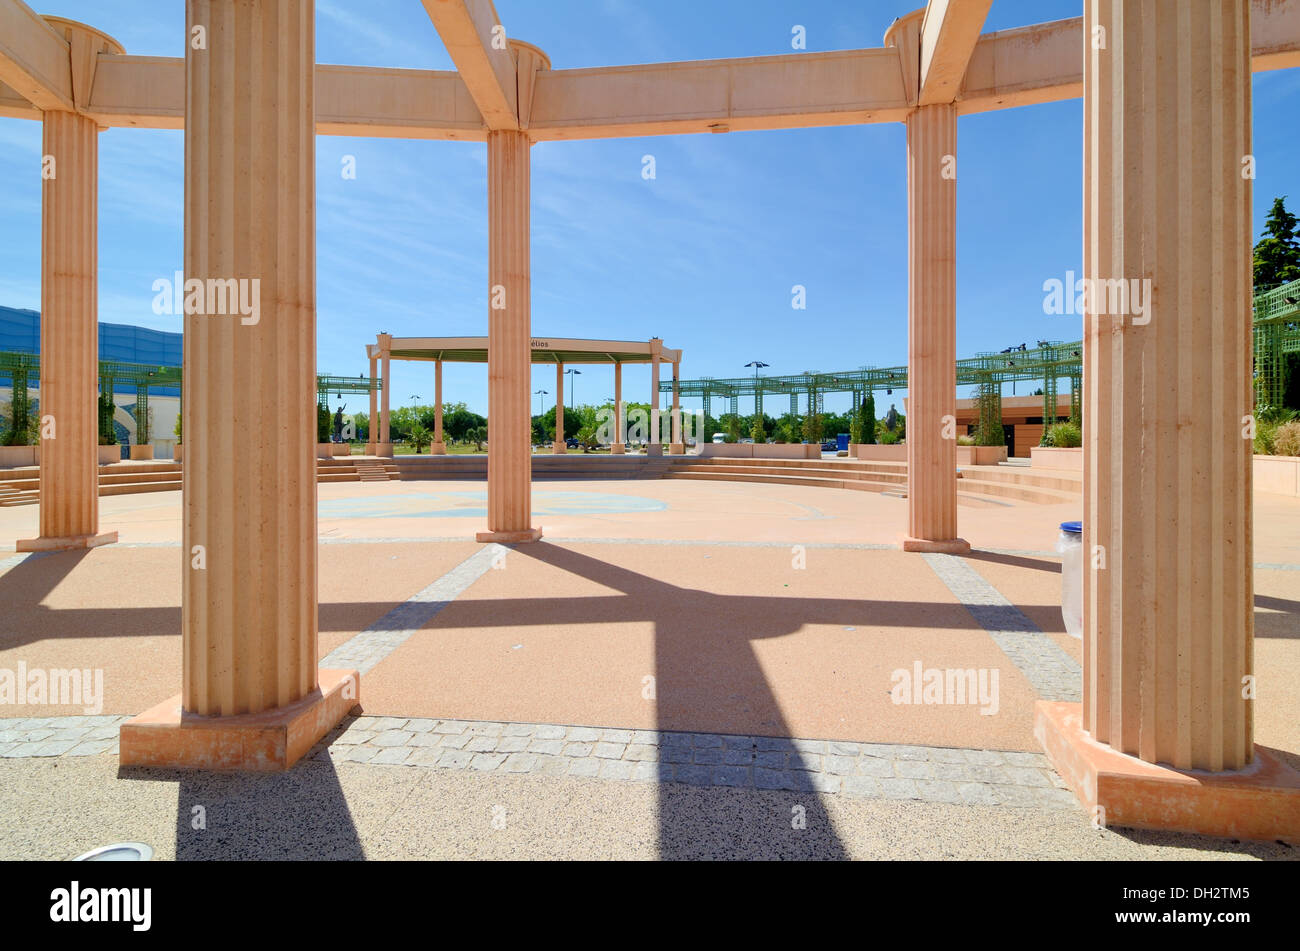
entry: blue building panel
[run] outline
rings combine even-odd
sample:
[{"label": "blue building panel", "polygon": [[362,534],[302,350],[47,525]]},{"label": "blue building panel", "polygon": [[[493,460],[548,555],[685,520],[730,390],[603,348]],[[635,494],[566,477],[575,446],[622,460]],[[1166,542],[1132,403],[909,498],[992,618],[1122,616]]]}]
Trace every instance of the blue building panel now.
[{"label": "blue building panel", "polygon": [[[155,330],[136,326],[101,322],[98,326],[100,359],[178,368],[183,365],[182,334]],[[40,317],[38,312],[0,306],[0,350],[38,354],[40,342]],[[149,388],[150,395],[167,396],[180,396],[180,389],[174,386],[159,386]],[[120,393],[133,393],[136,389],[131,383],[115,384],[115,390]]]}]

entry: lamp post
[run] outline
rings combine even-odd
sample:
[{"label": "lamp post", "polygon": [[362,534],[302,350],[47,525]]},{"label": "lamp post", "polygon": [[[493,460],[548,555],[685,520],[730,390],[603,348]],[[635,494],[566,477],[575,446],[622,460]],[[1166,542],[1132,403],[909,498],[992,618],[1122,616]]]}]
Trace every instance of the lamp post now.
[{"label": "lamp post", "polygon": [[581,375],[581,371],[576,368],[571,367],[564,371],[566,375],[571,375],[575,378],[570,381],[569,389],[570,401],[570,409],[577,405],[574,396],[574,392],[576,388],[576,376]]},{"label": "lamp post", "polygon": [[533,394],[539,396],[539,409],[538,416],[542,416],[542,401],[541,396],[549,395],[549,391],[542,389],[536,390]]}]

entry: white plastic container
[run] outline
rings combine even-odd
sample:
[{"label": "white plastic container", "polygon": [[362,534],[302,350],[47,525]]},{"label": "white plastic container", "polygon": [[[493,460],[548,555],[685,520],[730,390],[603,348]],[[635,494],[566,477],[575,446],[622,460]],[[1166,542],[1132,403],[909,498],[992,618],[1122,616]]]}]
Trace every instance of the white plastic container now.
[{"label": "white plastic container", "polygon": [[1067,633],[1074,638],[1082,638],[1082,602],[1083,550],[1081,521],[1062,522],[1055,550],[1062,555],[1062,614]]}]

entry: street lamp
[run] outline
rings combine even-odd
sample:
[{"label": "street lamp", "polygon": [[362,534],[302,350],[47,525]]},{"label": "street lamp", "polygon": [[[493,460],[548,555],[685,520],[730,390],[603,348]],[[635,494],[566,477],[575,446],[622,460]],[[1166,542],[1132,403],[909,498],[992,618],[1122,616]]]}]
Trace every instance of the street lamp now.
[{"label": "street lamp", "polygon": [[564,371],[566,375],[572,375],[575,379],[571,380],[569,389],[570,397],[570,408],[577,404],[573,393],[576,389],[576,376],[581,375],[581,371],[576,368],[570,368]]},{"label": "street lamp", "polygon": [[540,390],[534,392],[534,395],[539,395],[539,410],[538,415],[541,416],[543,411],[542,410],[542,401],[541,396],[549,395],[549,391],[542,389],[538,389]]}]

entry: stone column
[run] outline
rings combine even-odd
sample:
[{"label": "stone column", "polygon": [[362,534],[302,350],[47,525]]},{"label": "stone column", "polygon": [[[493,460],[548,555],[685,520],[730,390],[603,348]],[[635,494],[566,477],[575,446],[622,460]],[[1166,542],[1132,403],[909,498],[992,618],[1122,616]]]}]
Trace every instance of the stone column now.
[{"label": "stone column", "polygon": [[1107,567],[1085,573],[1084,725],[1096,740],[1147,761],[1208,770],[1240,768],[1252,759],[1251,703],[1242,699],[1242,678],[1252,672],[1251,441],[1243,436],[1243,418],[1251,413],[1251,182],[1241,174],[1242,157],[1251,152],[1249,0],[1180,5],[1175,16],[1149,0],[1118,6],[1089,0],[1086,16],[1110,35],[1107,50],[1086,52],[1084,269],[1089,289],[1116,278],[1130,282],[1128,308],[1101,293],[1088,295],[1084,337],[1085,547],[1102,546]]},{"label": "stone column", "polygon": [[318,671],[316,482],[314,0],[187,0],[187,37],[197,24],[206,28],[206,49],[186,48],[185,196],[185,270],[188,280],[238,281],[258,304],[248,316],[199,313],[185,315],[184,413],[187,454],[183,494],[183,693],[122,725],[121,750],[123,765],[176,765],[250,769],[285,768],[357,703],[356,671]]},{"label": "stone column", "polygon": [[[48,111],[43,114],[42,213],[40,356],[40,478],[39,537],[16,541],[17,551],[43,551],[94,547],[117,541],[117,532],[99,533],[98,496],[97,157],[99,129],[94,121],[76,112]],[[70,42],[76,99],[88,98],[90,82],[84,79],[84,61],[103,51],[122,54],[123,48],[109,37],[89,27],[59,18],[49,18],[49,26]]]},{"label": "stone column", "polygon": [[672,364],[672,379],[673,383],[671,421],[671,440],[669,448],[670,454],[684,454],[684,446],[682,434],[679,385],[680,379],[680,362],[675,360]]},{"label": "stone column", "polygon": [[530,142],[526,132],[508,130],[488,132],[489,290],[489,402],[488,531],[477,533],[478,540],[499,542],[530,541],[540,538],[540,529],[531,526],[531,435],[529,386],[531,374],[530,311]]},{"label": "stone column", "polygon": [[377,447],[377,455],[385,457],[393,457],[393,449],[390,430],[390,402],[392,385],[391,376],[391,334],[379,334],[379,356],[382,379],[380,399],[379,437]]},{"label": "stone column", "polygon": [[1187,4],[1134,0],[1118,3],[1086,0],[1084,12],[1084,348],[1083,703],[1038,703],[1035,732],[1066,782],[1104,823],[1256,838],[1300,834],[1300,774],[1253,742],[1253,696],[1251,181],[1241,173],[1251,149],[1250,0]]},{"label": "stone column", "polygon": [[367,455],[373,456],[377,454],[378,431],[378,415],[377,410],[378,400],[374,385],[377,374],[377,359],[373,351],[368,354],[371,387],[369,393],[369,409],[367,443]]},{"label": "stone column", "polygon": [[556,388],[557,398],[556,405],[555,428],[553,447],[553,454],[563,454],[567,451],[564,424],[564,364],[556,364]]},{"label": "stone column", "polygon": [[443,361],[439,358],[435,363],[435,425],[432,444],[430,448],[431,454],[445,454],[445,447],[443,433]]},{"label": "stone column", "polygon": [[955,290],[956,147],[957,113],[953,103],[918,107],[907,119],[909,250],[909,394],[905,436],[908,462],[908,532],[902,542],[903,550],[956,553],[969,551],[968,543],[957,536],[956,475],[956,399]]},{"label": "stone column", "polygon": [[97,389],[98,361],[97,298],[97,127],[94,121],[74,112],[48,111],[43,116],[43,154],[52,158],[55,175],[42,185],[42,249],[40,391],[40,475],[39,538],[18,540],[18,551],[88,548],[117,540],[116,533],[99,533]]},{"label": "stone column", "polygon": [[625,454],[626,450],[625,439],[625,429],[624,410],[622,398],[622,369],[621,362],[615,362],[614,367],[615,406],[614,411],[615,431],[611,449],[611,454]]},{"label": "stone column", "polygon": [[660,355],[662,347],[662,340],[653,337],[650,341],[651,364],[650,434],[646,449],[647,456],[655,456],[662,455],[662,447],[660,435],[661,426],[660,422],[659,373]]}]

